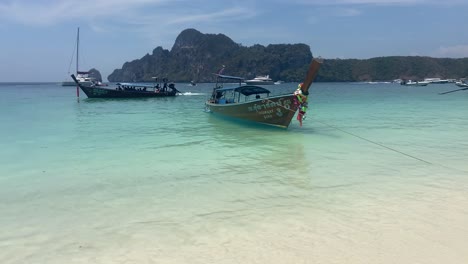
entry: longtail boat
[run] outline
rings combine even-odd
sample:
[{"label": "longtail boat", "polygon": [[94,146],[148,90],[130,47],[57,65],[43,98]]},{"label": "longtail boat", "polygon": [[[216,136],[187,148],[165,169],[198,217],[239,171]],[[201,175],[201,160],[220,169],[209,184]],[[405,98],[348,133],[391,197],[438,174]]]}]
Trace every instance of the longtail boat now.
[{"label": "longtail boat", "polygon": [[179,92],[175,87],[173,83],[168,83],[164,78],[163,84],[157,83],[153,85],[129,83],[118,83],[114,86],[107,86],[99,85],[99,83],[83,83],[77,80],[77,78],[72,74],[71,76],[72,78],[82,91],[86,94],[88,98],[137,98],[160,97],[165,97],[176,96]]},{"label": "longtail boat", "polygon": [[[217,80],[210,99],[205,102],[205,107],[207,111],[221,116],[231,118],[284,128],[288,128],[295,114],[299,110],[297,118],[301,125],[307,109],[308,90],[312,83],[320,67],[321,61],[315,58],[311,63],[305,79],[294,93],[282,94],[283,95],[270,96],[270,91],[263,87],[252,85],[242,85],[243,78],[218,74],[216,74]],[[224,88],[223,85],[226,80],[231,82],[235,81],[239,83],[238,86],[231,88]]]}]

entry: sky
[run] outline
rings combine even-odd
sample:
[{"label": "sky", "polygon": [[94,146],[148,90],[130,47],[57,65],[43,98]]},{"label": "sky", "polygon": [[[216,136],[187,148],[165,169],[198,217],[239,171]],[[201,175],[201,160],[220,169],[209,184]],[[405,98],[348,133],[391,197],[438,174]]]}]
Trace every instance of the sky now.
[{"label": "sky", "polygon": [[355,58],[362,59],[385,56],[424,56],[457,58],[468,57],[468,0],[247,0],[226,1],[218,0],[5,0],[0,0],[0,82],[61,82],[76,70],[72,57],[75,51],[77,28],[80,27],[80,70],[99,69],[105,81],[113,69],[120,69],[125,62],[141,58],[158,46],[170,50],[180,32],[188,28],[193,28],[203,33],[224,34],[243,46],[304,43],[310,46],[313,57],[332,58]]}]

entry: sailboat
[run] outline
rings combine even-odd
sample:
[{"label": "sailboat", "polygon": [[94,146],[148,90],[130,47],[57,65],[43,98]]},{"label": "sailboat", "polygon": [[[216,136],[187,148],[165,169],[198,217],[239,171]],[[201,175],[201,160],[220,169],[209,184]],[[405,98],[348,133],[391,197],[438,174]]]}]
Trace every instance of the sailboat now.
[{"label": "sailboat", "polygon": [[[84,85],[90,85],[94,83],[99,83],[99,81],[95,78],[93,78],[89,76],[90,72],[83,71],[79,71],[79,44],[80,30],[78,27],[77,31],[76,48],[76,72],[75,77],[78,81],[79,82]],[[75,86],[77,85],[74,80],[69,80],[71,81],[64,81],[62,82],[62,86]]]},{"label": "sailboat", "polygon": [[156,83],[156,81],[154,85],[131,83],[118,83],[113,86],[104,86],[96,84],[83,84],[77,80],[73,73],[71,76],[75,81],[79,88],[85,93],[88,98],[139,98],[162,97],[172,97],[182,93],[176,88],[174,83],[169,83],[165,77],[162,83]]},{"label": "sailboat", "polygon": [[109,86],[100,82],[94,78],[88,77],[89,72],[83,72],[78,70],[79,42],[79,27],[77,34],[76,58],[77,56],[76,65],[76,74],[70,74],[77,88],[76,93],[79,101],[79,91],[80,89],[85,93],[88,98],[137,98],[160,97],[164,97],[175,96],[181,93],[180,91],[176,89],[174,83],[169,83],[167,79],[163,77],[162,82],[157,82],[158,78],[154,76],[155,80],[155,85],[147,85],[132,83],[118,83],[113,86]]}]

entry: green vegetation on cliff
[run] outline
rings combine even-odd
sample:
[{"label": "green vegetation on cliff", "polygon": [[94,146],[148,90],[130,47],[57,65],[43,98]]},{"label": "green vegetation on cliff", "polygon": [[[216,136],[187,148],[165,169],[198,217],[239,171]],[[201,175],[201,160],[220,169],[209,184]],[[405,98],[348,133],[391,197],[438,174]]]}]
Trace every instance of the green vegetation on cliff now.
[{"label": "green vegetation on cliff", "polygon": [[[203,34],[194,29],[186,29],[180,33],[170,51],[158,47],[154,49],[151,55],[147,54],[140,59],[124,63],[121,69],[116,69],[107,77],[110,82],[127,81],[152,81],[153,76],[163,77],[178,82],[188,82],[193,80],[197,82],[211,82],[215,80],[213,73],[218,72],[222,65],[226,66],[224,74],[239,76],[249,79],[259,75],[269,74],[272,79],[287,81],[302,81],[312,58],[312,54],[308,45],[304,44],[278,44],[265,46],[257,45],[246,47],[236,43],[223,34]],[[355,59],[325,59],[317,77],[316,81],[377,81],[399,79],[410,79],[417,80],[429,77],[451,78],[456,79],[468,76],[468,58],[460,59],[394,56],[396,57],[381,57],[361,60]]]},{"label": "green vegetation on cliff", "polygon": [[412,56],[394,56],[390,57],[380,57],[362,60],[354,59],[327,59],[322,66],[317,77],[317,81],[385,81],[397,79],[402,79],[421,80],[425,78],[435,77],[451,79],[456,79],[463,78],[468,76],[468,58],[459,59],[439,58]]},{"label": "green vegetation on cliff", "polygon": [[273,79],[290,80],[300,80],[305,74],[312,57],[309,46],[304,44],[289,44],[269,45],[265,47],[261,45],[255,45],[251,47],[245,47],[236,43],[223,34],[203,34],[194,29],[186,29],[180,33],[170,51],[164,50],[161,46],[154,49],[152,54],[147,54],[140,59],[124,63],[121,69],[116,69],[107,77],[110,82],[125,81],[151,81],[153,76],[164,77],[173,81],[186,82],[193,80],[197,82],[211,82],[215,80],[213,73],[218,72],[224,64],[226,68],[225,74],[250,78],[260,75],[269,74]]}]

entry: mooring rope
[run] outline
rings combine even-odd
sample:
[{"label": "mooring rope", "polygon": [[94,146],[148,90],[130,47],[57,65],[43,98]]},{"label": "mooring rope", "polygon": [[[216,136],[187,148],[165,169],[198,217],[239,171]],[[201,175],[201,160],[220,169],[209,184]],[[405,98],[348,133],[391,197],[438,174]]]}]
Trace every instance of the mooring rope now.
[{"label": "mooring rope", "polygon": [[[337,127],[331,125],[324,122],[315,120],[315,122],[317,122],[329,127],[347,134],[365,141],[370,143],[381,147],[386,149],[414,159],[430,165],[438,166],[443,167],[447,169],[453,170],[461,172],[468,173],[468,172],[463,170],[447,166],[441,164],[437,164],[415,156],[390,147],[369,139],[363,137],[353,133],[347,131]],[[278,106],[287,110],[287,111],[296,112],[297,110],[295,103],[294,106],[295,109],[287,108],[282,105],[276,105]],[[276,104],[276,102],[274,102],[268,99],[269,98],[264,98],[263,101],[266,101],[271,102]]]},{"label": "mooring rope", "polygon": [[334,126],[328,124],[324,122],[315,120],[315,122],[317,122],[329,127],[337,130],[347,134],[365,141],[379,146],[386,149],[400,154],[409,157],[427,164],[443,167],[447,169],[453,170],[461,172],[468,173],[468,172],[460,169],[447,166],[446,165],[438,164],[425,160],[398,150],[387,146],[369,139],[363,137]]}]

